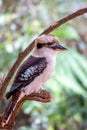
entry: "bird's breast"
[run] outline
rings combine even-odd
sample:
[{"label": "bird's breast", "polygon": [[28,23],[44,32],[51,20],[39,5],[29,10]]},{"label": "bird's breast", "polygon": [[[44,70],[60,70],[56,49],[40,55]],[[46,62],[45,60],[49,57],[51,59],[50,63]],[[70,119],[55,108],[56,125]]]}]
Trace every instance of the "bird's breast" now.
[{"label": "bird's breast", "polygon": [[47,81],[51,76],[54,70],[55,66],[55,58],[54,60],[48,61],[46,69],[43,71],[42,77],[42,81],[43,83]]},{"label": "bird's breast", "polygon": [[24,88],[23,87],[23,91],[25,91],[25,94],[28,95],[33,92],[38,92],[42,85],[49,79],[52,74],[53,71],[55,67],[55,60],[47,60],[47,66],[42,73],[43,74],[41,74],[34,79],[31,83]]}]

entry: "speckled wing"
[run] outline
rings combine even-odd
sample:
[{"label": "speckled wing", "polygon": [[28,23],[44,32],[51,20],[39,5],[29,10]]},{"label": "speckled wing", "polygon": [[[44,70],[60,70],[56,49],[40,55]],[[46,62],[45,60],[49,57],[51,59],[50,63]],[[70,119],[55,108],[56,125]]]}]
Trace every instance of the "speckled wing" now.
[{"label": "speckled wing", "polygon": [[17,91],[22,88],[25,87],[26,87],[26,85],[30,84],[33,80],[43,72],[47,65],[47,62],[45,57],[38,57],[30,56],[20,67],[17,73],[13,84],[10,90],[6,95],[7,99],[11,97],[9,96],[11,96],[17,92],[15,91]]}]

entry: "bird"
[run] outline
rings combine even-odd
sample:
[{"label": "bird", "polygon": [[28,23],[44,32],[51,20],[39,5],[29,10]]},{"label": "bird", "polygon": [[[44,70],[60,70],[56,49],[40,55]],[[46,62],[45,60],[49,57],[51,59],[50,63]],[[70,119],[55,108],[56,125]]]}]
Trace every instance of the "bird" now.
[{"label": "bird", "polygon": [[52,74],[55,68],[56,62],[56,56],[57,52],[61,52],[67,50],[67,49],[60,44],[58,38],[55,36],[51,34],[45,35],[47,34],[43,34],[43,35],[38,36],[35,41],[34,47],[32,51],[32,54],[25,60],[24,61],[19,67],[15,75],[13,82],[9,91],[8,93],[7,91],[6,97],[7,99],[11,98],[11,99],[8,105],[5,110],[6,111],[2,114],[2,118],[1,123],[3,128],[5,128],[5,126],[12,126],[13,122],[13,121],[17,115],[18,112],[21,106],[24,101],[22,102],[20,102],[23,98],[32,94],[33,93],[38,93],[38,94],[43,90],[43,84],[47,81],[48,81]]},{"label": "bird", "polygon": [[12,85],[9,92],[6,94],[6,98],[8,99],[13,96],[19,91],[21,91],[22,95],[22,96],[31,94],[32,93],[36,93],[43,89],[43,85],[51,76],[55,68],[56,62],[56,56],[57,52],[59,52],[67,50],[67,49],[60,44],[58,38],[55,36],[51,34],[46,35],[44,34],[39,36],[38,36],[35,41],[35,47],[33,49],[32,53],[24,62],[19,68],[17,72]]}]

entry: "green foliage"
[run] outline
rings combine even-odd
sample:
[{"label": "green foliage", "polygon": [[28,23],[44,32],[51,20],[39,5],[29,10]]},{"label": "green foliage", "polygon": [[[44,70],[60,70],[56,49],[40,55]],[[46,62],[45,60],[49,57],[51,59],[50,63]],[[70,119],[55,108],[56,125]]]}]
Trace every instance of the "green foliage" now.
[{"label": "green foliage", "polygon": [[75,40],[79,40],[79,36],[76,30],[68,24],[65,24],[57,30],[56,30],[52,33],[57,36],[61,39],[68,39],[71,40],[69,39]]}]

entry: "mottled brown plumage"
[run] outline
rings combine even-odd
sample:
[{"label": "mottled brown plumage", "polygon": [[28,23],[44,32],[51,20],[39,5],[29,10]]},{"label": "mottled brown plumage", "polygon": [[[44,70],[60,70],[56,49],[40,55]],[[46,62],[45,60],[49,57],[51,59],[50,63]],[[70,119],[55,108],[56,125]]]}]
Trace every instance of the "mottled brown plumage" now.
[{"label": "mottled brown plumage", "polygon": [[39,36],[35,41],[35,46],[33,51],[33,55],[28,58],[22,65],[19,69],[17,73],[14,81],[10,90],[11,91],[7,93],[6,97],[8,98],[12,96],[14,96],[15,93],[20,90],[21,92],[21,96],[28,95],[35,92],[38,92],[44,83],[49,79],[52,74],[53,71],[55,67],[56,61],[56,53],[59,51],[63,51],[67,49],[65,48],[59,44],[59,42],[57,38],[58,37],[56,37],[52,35],[41,35],[43,36]]},{"label": "mottled brown plumage", "polygon": [[[15,92],[16,94],[16,90],[17,91],[23,87],[26,87],[26,85],[30,84],[35,78],[36,77],[40,75],[46,67],[47,66],[47,62],[45,57],[40,57],[30,56],[20,67],[17,73],[13,84],[10,90],[11,91],[6,94],[7,99],[11,97],[10,96],[14,94]],[[27,72],[26,74],[27,70],[29,70],[28,73]],[[23,75],[25,76],[22,76]]]}]

